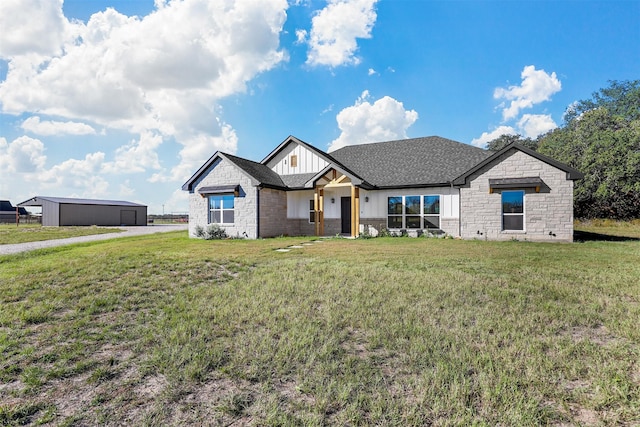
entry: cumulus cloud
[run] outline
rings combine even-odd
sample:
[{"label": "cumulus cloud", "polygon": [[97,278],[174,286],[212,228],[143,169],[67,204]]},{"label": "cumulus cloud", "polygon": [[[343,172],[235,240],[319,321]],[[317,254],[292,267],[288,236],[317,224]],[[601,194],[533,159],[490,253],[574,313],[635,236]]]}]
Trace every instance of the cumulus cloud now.
[{"label": "cumulus cloud", "polygon": [[333,151],[348,145],[353,145],[371,142],[400,139],[407,138],[406,130],[418,119],[418,113],[414,110],[405,110],[403,103],[388,96],[376,100],[373,104],[368,101],[370,96],[368,91],[364,91],[356,101],[354,105],[343,109],[336,117],[341,133],[339,137],[330,143],[328,151]]},{"label": "cumulus cloud", "polygon": [[62,11],[62,0],[1,0],[0,5],[0,50],[0,58],[9,59],[16,55],[34,54],[39,55],[50,55],[58,53],[69,26],[69,22],[64,17]]},{"label": "cumulus cloud", "polygon": [[[183,145],[181,164],[176,170],[194,168],[190,153],[205,151],[209,155],[218,148],[235,150],[237,140],[219,116],[217,106],[222,98],[245,90],[247,82],[287,59],[286,53],[279,48],[279,37],[286,18],[287,0],[239,0],[232,2],[214,2],[207,0],[155,1],[156,10],[144,17],[128,17],[111,8],[92,15],[88,22],[70,21],[62,14],[62,0],[1,0],[0,6],[0,55],[9,62],[6,79],[0,83],[0,108],[3,113],[26,114],[37,111],[40,116],[23,122],[24,129],[40,135],[62,132],[77,134],[89,131],[88,127],[82,127],[79,122],[91,123],[110,129],[124,130],[140,136],[140,141],[121,148],[116,154],[116,160],[105,165],[105,171],[122,170],[137,171],[140,167],[157,168],[156,151],[161,141],[171,139]],[[145,164],[126,160],[127,156],[143,155],[150,159]],[[54,116],[70,120],[66,122],[39,121],[42,116]]]},{"label": "cumulus cloud", "polygon": [[[105,188],[104,184],[105,180],[99,176],[101,170],[104,162],[105,156],[104,152],[93,152],[85,155],[84,159],[69,159],[40,172],[33,178],[42,184],[42,188],[53,188],[57,189],[64,188],[68,191],[84,196],[87,190],[91,188],[92,184],[99,183],[99,188]],[[92,195],[96,190],[89,190]]]},{"label": "cumulus cloud", "polygon": [[92,126],[82,123],[69,121],[65,122],[55,121],[41,121],[39,116],[32,116],[23,121],[21,128],[26,131],[38,135],[47,136],[64,134],[75,135],[83,135],[96,134],[95,130]]},{"label": "cumulus cloud", "polygon": [[527,137],[534,138],[558,127],[557,125],[550,115],[544,115],[524,114],[521,119],[517,123],[517,125],[523,135]]},{"label": "cumulus cloud", "polygon": [[471,145],[481,148],[486,148],[487,144],[491,141],[503,135],[517,135],[518,133],[513,127],[509,126],[499,126],[499,127],[489,132],[483,132],[479,138],[475,138],[471,141]]},{"label": "cumulus cloud", "polygon": [[[360,63],[360,59],[356,55],[358,38],[370,38],[372,29],[377,18],[375,7],[377,0],[330,0],[328,5],[317,13],[312,19],[312,26],[309,36],[308,44],[309,46],[307,62],[311,66],[322,65],[333,67]],[[302,36],[307,37],[306,33],[297,33],[299,42]]]},{"label": "cumulus cloud", "polygon": [[115,161],[111,162],[105,162],[101,170],[107,173],[120,174],[143,172],[149,169],[160,169],[160,164],[156,149],[162,142],[161,136],[150,132],[144,132],[138,141],[133,140],[127,145],[117,148],[115,155]]},{"label": "cumulus cloud", "polygon": [[494,99],[503,99],[510,102],[508,106],[503,109],[503,120],[507,121],[516,117],[523,108],[530,108],[539,103],[550,100],[552,95],[561,90],[561,83],[558,79],[555,72],[549,74],[543,70],[536,70],[534,65],[525,66],[521,74],[522,82],[519,86],[510,86],[507,88],[495,88],[494,95]]},{"label": "cumulus cloud", "polygon": [[44,153],[44,144],[39,140],[26,136],[22,136],[9,143],[4,138],[0,138],[0,171],[11,173],[31,173],[36,172],[44,167],[46,160],[46,156]]},{"label": "cumulus cloud", "polygon": [[550,115],[544,115],[524,114],[518,121],[515,128],[511,126],[502,125],[489,132],[483,132],[479,138],[475,138],[471,141],[471,145],[486,149],[487,144],[491,141],[503,135],[520,135],[534,139],[540,135],[556,128],[557,124],[553,120]]},{"label": "cumulus cloud", "polygon": [[203,159],[207,159],[213,154],[212,147],[216,147],[217,150],[228,153],[232,153],[236,152],[238,139],[235,131],[230,125],[221,124],[221,135],[217,137],[202,133],[193,137],[180,151],[182,162],[168,171],[164,170],[153,174],[148,182],[157,183],[175,181],[179,181],[183,182],[190,177],[197,168],[202,165]]}]

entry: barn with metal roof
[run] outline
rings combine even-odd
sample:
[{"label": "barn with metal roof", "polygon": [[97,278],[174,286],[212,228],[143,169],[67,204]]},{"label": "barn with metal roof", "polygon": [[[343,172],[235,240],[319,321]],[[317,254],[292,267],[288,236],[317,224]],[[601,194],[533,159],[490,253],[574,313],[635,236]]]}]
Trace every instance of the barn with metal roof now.
[{"label": "barn with metal roof", "polygon": [[42,226],[49,226],[142,226],[147,224],[147,206],[127,201],[69,198],[41,196],[36,196],[17,205],[20,206],[42,206]]}]

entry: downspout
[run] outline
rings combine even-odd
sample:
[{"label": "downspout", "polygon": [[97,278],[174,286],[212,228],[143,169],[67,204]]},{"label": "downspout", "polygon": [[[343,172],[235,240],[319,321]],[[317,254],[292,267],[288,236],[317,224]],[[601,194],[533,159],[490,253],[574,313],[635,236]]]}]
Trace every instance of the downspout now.
[{"label": "downspout", "polygon": [[256,186],[256,214],[257,218],[256,225],[256,239],[260,238],[260,192],[261,188],[260,186]]},{"label": "downspout", "polygon": [[[458,199],[458,237],[462,238],[461,229],[462,218],[461,203],[461,195],[459,190]],[[450,185],[453,193],[454,188],[453,181],[450,181]]]}]

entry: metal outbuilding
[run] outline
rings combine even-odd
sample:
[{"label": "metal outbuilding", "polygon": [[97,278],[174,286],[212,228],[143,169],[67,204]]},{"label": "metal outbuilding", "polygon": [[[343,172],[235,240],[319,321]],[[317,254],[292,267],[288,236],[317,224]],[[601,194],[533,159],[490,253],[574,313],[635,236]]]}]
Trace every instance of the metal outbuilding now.
[{"label": "metal outbuilding", "polygon": [[14,207],[9,200],[0,200],[0,223],[16,223],[19,217],[29,216],[25,208],[21,207]]},{"label": "metal outbuilding", "polygon": [[147,221],[147,206],[125,201],[68,198],[37,196],[18,204],[18,206],[42,206],[42,226],[88,226],[92,225],[105,226],[145,226]]}]

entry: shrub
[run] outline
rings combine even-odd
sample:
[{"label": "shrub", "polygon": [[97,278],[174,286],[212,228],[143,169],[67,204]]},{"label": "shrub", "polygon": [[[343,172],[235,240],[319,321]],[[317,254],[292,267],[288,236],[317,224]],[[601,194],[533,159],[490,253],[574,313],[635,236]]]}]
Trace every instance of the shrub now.
[{"label": "shrub", "polygon": [[195,227],[195,236],[207,240],[216,240],[225,239],[228,237],[224,229],[217,224],[211,224],[205,229],[199,225]]}]

